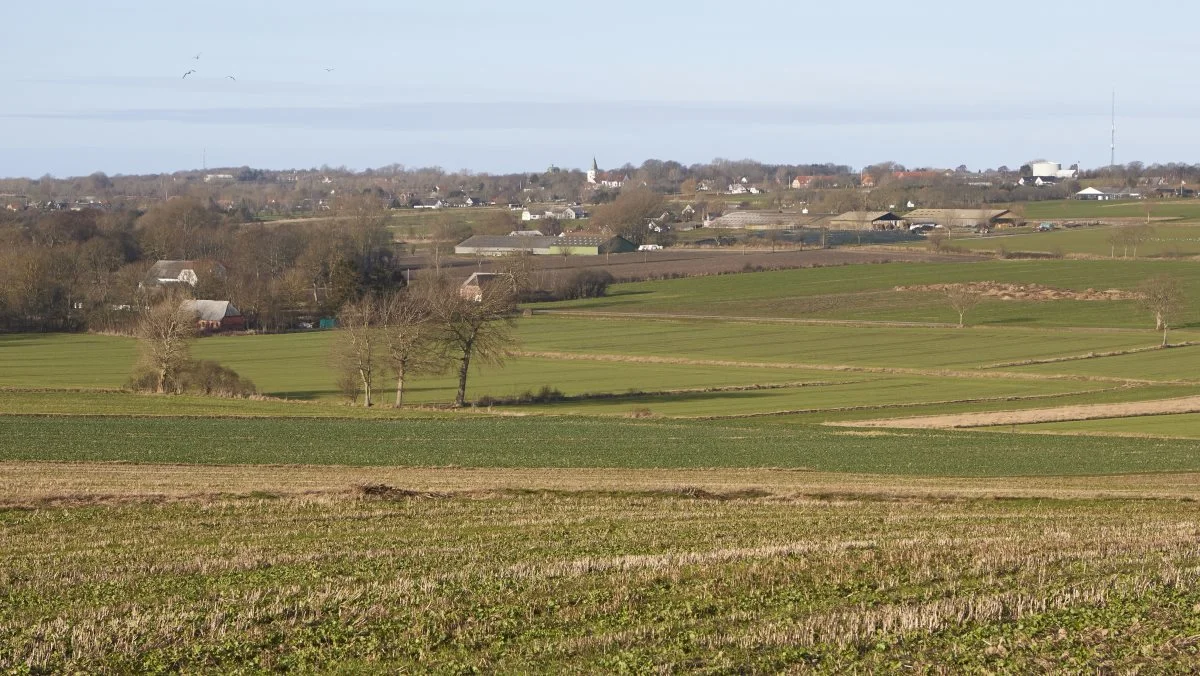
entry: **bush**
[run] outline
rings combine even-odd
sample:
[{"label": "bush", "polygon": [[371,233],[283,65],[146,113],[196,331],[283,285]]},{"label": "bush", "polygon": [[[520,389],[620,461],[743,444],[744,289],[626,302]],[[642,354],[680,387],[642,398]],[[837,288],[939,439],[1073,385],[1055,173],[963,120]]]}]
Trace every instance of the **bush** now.
[{"label": "bush", "polygon": [[[190,361],[166,386],[167,391],[177,394],[195,394],[207,396],[236,397],[248,397],[256,394],[257,390],[252,382],[240,376],[236,372],[213,361]],[[157,375],[150,371],[140,371],[134,373],[127,384],[128,389],[141,392],[155,392],[157,383]]]},{"label": "bush", "polygon": [[598,270],[584,269],[575,272],[560,282],[556,295],[560,298],[566,300],[571,300],[583,298],[597,298],[605,295],[609,286],[614,282],[613,276],[605,270]]}]

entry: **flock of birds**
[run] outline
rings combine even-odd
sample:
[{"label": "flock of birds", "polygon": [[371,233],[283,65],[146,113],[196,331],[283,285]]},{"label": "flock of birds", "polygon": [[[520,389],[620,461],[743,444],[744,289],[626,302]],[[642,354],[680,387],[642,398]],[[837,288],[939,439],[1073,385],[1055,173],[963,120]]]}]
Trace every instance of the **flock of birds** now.
[{"label": "flock of birds", "polygon": [[[188,70],[183,74],[181,79],[186,79],[191,75],[197,73],[197,69],[193,68]],[[199,61],[202,55],[202,51],[191,58],[196,61]],[[236,77],[232,75],[226,75],[225,78],[232,81],[238,81]],[[323,70],[328,73],[332,72],[336,69],[332,67],[327,67]]]}]

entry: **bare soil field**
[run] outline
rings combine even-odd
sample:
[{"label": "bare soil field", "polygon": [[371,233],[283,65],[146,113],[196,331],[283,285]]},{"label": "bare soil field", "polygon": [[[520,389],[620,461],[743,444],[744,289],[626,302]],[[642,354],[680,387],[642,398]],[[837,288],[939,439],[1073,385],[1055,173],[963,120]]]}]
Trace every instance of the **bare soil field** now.
[{"label": "bare soil field", "polygon": [[[205,502],[234,499],[295,497],[318,501],[376,494],[403,497],[482,499],[507,492],[542,491],[572,493],[658,494],[717,500],[747,498],[773,500],[824,498],[1051,498],[1055,499],[1132,498],[1200,498],[1200,473],[981,478],[950,478],[839,473],[786,469],[731,469],[487,468],[367,467],[291,465],[196,465],[52,462],[0,462],[0,509],[23,509],[137,503]],[[905,437],[903,432],[881,431],[848,431],[844,434],[869,434]]]},{"label": "bare soil field", "polygon": [[835,425],[851,425],[855,427],[873,427],[923,429],[945,429],[1069,421],[1200,412],[1200,397],[1192,396],[1172,399],[1108,404],[1094,404],[1014,411],[986,412],[860,421],[849,423],[829,423]]},{"label": "bare soil field", "polygon": [[[595,256],[540,256],[535,258],[539,270],[547,272],[592,269],[606,270],[619,282],[638,281],[650,279],[728,274],[751,270],[770,270],[894,262],[960,262],[986,259],[986,257],[955,254],[938,254],[916,251],[883,251],[864,249],[785,250],[776,251],[747,249],[673,249]],[[441,268],[454,279],[465,279],[477,271],[491,271],[497,263],[496,258],[454,257],[441,261]],[[430,274],[433,266],[428,256],[401,257],[399,265],[413,268],[414,277]]]}]

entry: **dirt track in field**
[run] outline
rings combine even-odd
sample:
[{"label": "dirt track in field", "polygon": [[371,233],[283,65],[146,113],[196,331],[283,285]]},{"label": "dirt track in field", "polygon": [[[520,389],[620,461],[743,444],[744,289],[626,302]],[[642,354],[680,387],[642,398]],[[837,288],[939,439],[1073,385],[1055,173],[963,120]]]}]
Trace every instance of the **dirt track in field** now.
[{"label": "dirt track in field", "polygon": [[467,499],[486,497],[507,491],[606,492],[624,496],[639,492],[680,495],[779,500],[812,497],[841,498],[872,497],[889,499],[1031,497],[1070,499],[1112,497],[1200,498],[1200,473],[1057,477],[954,478],[852,474],[776,469],[711,469],[648,470],[575,468],[559,469],[372,467],[281,465],[270,466],[188,465],[165,464],[4,462],[0,464],[0,509],[29,509],[137,503],[214,502],[235,497],[266,499],[295,496],[316,502],[363,499],[363,487],[391,487],[399,493]]},{"label": "dirt track in field", "polygon": [[1200,412],[1200,395],[1173,399],[1105,404],[1078,405],[1015,411],[1003,411],[871,420],[828,424],[840,426],[864,427],[944,429],[1042,423]]}]

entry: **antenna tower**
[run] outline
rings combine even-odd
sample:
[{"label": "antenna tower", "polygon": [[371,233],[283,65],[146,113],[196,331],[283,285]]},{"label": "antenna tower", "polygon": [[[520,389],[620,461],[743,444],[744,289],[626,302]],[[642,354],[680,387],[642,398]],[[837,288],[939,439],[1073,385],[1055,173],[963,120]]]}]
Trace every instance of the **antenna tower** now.
[{"label": "antenna tower", "polygon": [[1115,120],[1115,88],[1112,94],[1112,118],[1110,148],[1110,167],[1115,167],[1115,135],[1116,131]]}]

